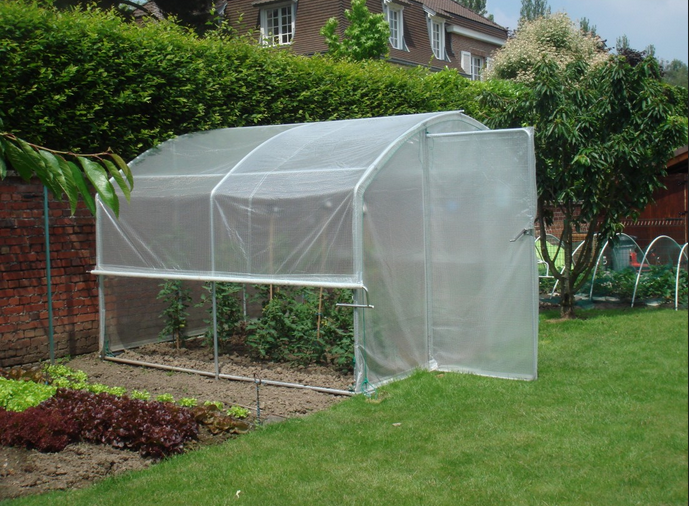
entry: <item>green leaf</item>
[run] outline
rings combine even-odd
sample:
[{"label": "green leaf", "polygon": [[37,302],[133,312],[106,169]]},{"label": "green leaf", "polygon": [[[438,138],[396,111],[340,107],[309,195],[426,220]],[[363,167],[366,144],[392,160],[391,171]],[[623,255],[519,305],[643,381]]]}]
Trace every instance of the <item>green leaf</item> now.
[{"label": "green leaf", "polygon": [[52,153],[44,150],[39,150],[37,154],[41,157],[46,170],[46,177],[51,183],[46,185],[57,199],[61,199],[63,186],[61,183],[62,172],[57,159]]},{"label": "green leaf", "polygon": [[119,216],[119,201],[113,187],[110,183],[106,170],[99,164],[85,157],[78,157],[78,160],[83,168],[87,177],[98,193],[104,204],[111,208],[114,212],[116,216]]},{"label": "green leaf", "polygon": [[34,174],[35,169],[31,158],[19,147],[12,142],[7,142],[6,144],[5,151],[8,159],[13,167],[25,181],[29,182]]},{"label": "green leaf", "polygon": [[81,171],[75,163],[71,162],[66,162],[69,167],[74,181],[76,186],[81,193],[85,203],[88,208],[94,216],[96,212],[94,199],[93,199],[84,179]]},{"label": "green leaf", "polygon": [[7,169],[7,165],[6,165],[4,152],[5,150],[4,146],[5,142],[4,138],[0,137],[0,180],[4,179],[6,177]]},{"label": "green leaf", "polygon": [[32,165],[34,174],[38,177],[44,186],[46,186],[57,199],[61,199],[62,192],[60,188],[40,154],[25,141],[21,139],[17,139],[17,142]]},{"label": "green leaf", "polygon": [[134,185],[133,176],[130,168],[129,167],[120,156],[116,154],[112,154],[111,156],[119,168],[125,175],[129,183],[130,188],[133,189]]},{"label": "green leaf", "polygon": [[113,163],[106,159],[102,161],[108,171],[115,180],[121,189],[124,195],[128,202],[130,201],[130,190],[122,175],[118,169]]},{"label": "green leaf", "polygon": [[69,200],[71,209],[71,214],[74,215],[79,197],[79,189],[73,175],[72,169],[67,161],[61,157],[56,157],[59,163],[61,176],[60,183]]}]

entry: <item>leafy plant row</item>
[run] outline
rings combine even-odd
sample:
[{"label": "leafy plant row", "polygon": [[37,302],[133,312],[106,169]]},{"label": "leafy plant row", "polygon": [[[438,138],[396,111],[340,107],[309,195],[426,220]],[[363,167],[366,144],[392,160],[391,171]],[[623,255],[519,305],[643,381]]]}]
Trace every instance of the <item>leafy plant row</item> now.
[{"label": "leafy plant row", "polygon": [[235,405],[224,412],[222,403],[208,401],[201,405],[194,398],[182,398],[175,404],[171,395],[161,394],[156,401],[151,401],[148,392],[134,390],[124,397],[125,389],[96,384],[96,388],[89,389],[86,373],[60,365],[46,367],[0,369],[0,425],[3,429],[0,435],[0,445],[34,448],[40,451],[60,452],[69,443],[80,441],[110,445],[117,448],[133,450],[158,458],[183,451],[185,442],[197,437],[199,425],[205,426],[212,434],[226,433],[239,434],[249,431],[252,425],[245,420],[249,415],[249,410]]},{"label": "leafy plant row", "polygon": [[[677,269],[671,266],[662,265],[646,267],[641,273],[636,293],[636,299],[656,299],[666,302],[674,301],[677,284]],[[624,300],[631,300],[633,295],[638,273],[636,269],[627,268],[620,271],[607,271],[597,274],[594,283],[594,294],[616,296]],[[686,304],[688,291],[688,274],[686,270],[680,268],[679,300]]]},{"label": "leafy plant row", "polygon": [[139,451],[140,455],[158,458],[183,452],[185,443],[197,437],[198,425],[191,411],[173,404],[154,401],[145,401],[116,396],[105,393],[96,394],[86,391],[58,388],[54,396],[39,405],[19,413],[0,409],[0,424],[3,428],[0,438],[0,444],[7,446],[18,446],[53,452],[60,451],[71,443],[79,441],[110,445],[117,448]]},{"label": "leafy plant row", "polygon": [[314,364],[330,364],[343,371],[352,371],[354,364],[354,347],[353,314],[351,310],[336,307],[337,302],[352,302],[350,292],[346,290],[324,290],[312,288],[282,287],[264,305],[261,316],[249,323],[246,343],[255,357],[281,362],[289,362],[303,365]]},{"label": "leafy plant row", "polygon": [[[637,285],[638,270],[632,268],[626,268],[620,271],[608,270],[598,270],[594,281],[593,294],[597,296],[612,296],[624,301],[631,301],[636,286],[636,300],[652,299],[664,302],[674,302],[677,285],[677,270],[674,266],[662,265],[653,265],[643,268]],[[682,304],[687,305],[689,292],[688,271],[680,269],[678,301]],[[552,291],[554,280],[549,278],[540,278],[540,293],[546,293]],[[591,286],[589,281],[582,286],[581,293],[589,293]],[[545,270],[541,268],[539,273],[544,274]]]},{"label": "leafy plant row", "polygon": [[[151,395],[148,391],[134,389],[128,392],[125,388],[89,382],[87,374],[83,371],[73,369],[61,364],[53,365],[46,364],[42,366],[15,367],[8,369],[0,368],[0,407],[10,411],[20,412],[40,404],[47,399],[53,396],[58,388],[67,388],[75,390],[82,390],[96,394],[105,393],[118,397],[127,396],[132,399],[147,401],[151,400]],[[200,407],[196,398],[181,398],[176,402],[179,406],[195,409],[196,415],[201,416],[203,411],[215,414],[222,415],[223,405],[220,401],[206,401]],[[247,418],[250,414],[249,410],[240,406],[231,406],[226,411],[226,416],[239,420]],[[175,403],[174,397],[169,394],[159,394],[155,400],[159,402]]]},{"label": "leafy plant row", "polygon": [[[254,298],[262,302],[262,315],[244,323],[239,296],[242,286],[234,283],[216,283],[216,304],[218,336],[221,345],[239,335],[253,358],[306,365],[313,364],[331,365],[343,371],[353,370],[354,354],[353,314],[350,310],[342,310],[337,307],[337,302],[351,302],[351,292],[346,290],[285,286],[273,289],[266,285],[256,285]],[[187,309],[193,302],[190,289],[180,280],[169,280],[160,285],[158,296],[166,305],[159,316],[165,322],[159,336],[163,338],[172,337],[178,348],[184,343],[188,314]],[[210,302],[211,284],[205,284],[206,291],[196,305],[208,307],[209,318],[204,321],[209,327],[205,334],[207,341],[213,338],[213,308]]]}]

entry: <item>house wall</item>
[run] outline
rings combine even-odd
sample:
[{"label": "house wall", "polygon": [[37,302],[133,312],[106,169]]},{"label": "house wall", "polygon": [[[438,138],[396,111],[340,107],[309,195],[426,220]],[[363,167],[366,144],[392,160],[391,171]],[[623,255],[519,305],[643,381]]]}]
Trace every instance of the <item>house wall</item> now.
[{"label": "house wall", "polygon": [[[17,177],[8,177],[0,183],[0,265],[2,270],[0,280],[0,366],[4,367],[49,359],[49,330],[43,200],[43,186],[39,183],[27,183]],[[68,203],[55,202],[51,197],[49,202],[55,357],[93,352],[98,348],[98,295],[96,277],[88,273],[95,265],[95,220],[82,205],[71,218]]]},{"label": "house wall", "polygon": [[655,202],[647,207],[640,215],[637,221],[629,220],[624,221],[624,232],[629,235],[635,237],[637,242],[641,245],[647,245],[658,236],[665,235],[670,237],[681,245],[687,242],[688,238],[687,223],[687,173],[671,174],[662,179],[666,188],[654,192]]},{"label": "house wall", "polygon": [[[421,5],[413,2],[411,5],[405,7],[403,17],[403,25],[404,37],[408,51],[398,49],[390,48],[390,58],[394,61],[407,62],[407,64],[430,65],[434,67],[442,68],[446,64],[451,67],[457,61],[449,62],[442,62],[435,60],[431,47],[428,31],[426,16]],[[371,12],[382,13],[382,2],[368,2],[369,8]],[[446,38],[446,47],[449,41]]]},{"label": "house wall", "polygon": [[457,65],[461,64],[460,60],[462,51],[470,52],[473,56],[479,56],[484,58],[493,56],[491,55],[497,48],[492,44],[474,39],[464,36],[454,34],[450,34],[451,38],[451,46],[456,59]]},{"label": "house wall", "polygon": [[[434,59],[429,38],[426,13],[421,2],[410,0],[398,0],[404,6],[403,23],[405,39],[408,51],[390,47],[390,61],[401,65],[428,65],[432,68],[439,69],[446,67],[461,70],[461,51],[468,51],[475,55],[485,57],[489,56],[499,46],[453,34],[446,34],[446,46],[451,61],[441,61]],[[327,47],[320,30],[330,18],[335,17],[340,21],[339,30],[343,33],[347,23],[344,11],[351,8],[351,1],[299,0],[297,4],[295,35],[292,44],[284,47],[297,54],[309,55],[327,52]],[[260,9],[265,6],[276,5],[277,2],[257,2],[249,0],[233,0],[228,3],[225,13],[231,24],[242,34],[253,32],[257,39],[260,29]],[[460,24],[468,28],[494,36],[499,35],[500,31],[480,24],[473,20],[466,20]],[[378,14],[383,13],[383,2],[378,0],[368,0],[367,6],[371,13]],[[456,22],[448,20],[448,24]]]}]

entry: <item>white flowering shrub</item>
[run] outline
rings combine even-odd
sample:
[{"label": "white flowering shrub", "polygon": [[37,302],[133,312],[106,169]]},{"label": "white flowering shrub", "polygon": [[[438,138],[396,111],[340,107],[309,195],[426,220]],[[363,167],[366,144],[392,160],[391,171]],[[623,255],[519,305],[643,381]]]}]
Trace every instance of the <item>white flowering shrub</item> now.
[{"label": "white flowering shrub", "polygon": [[574,24],[566,13],[559,12],[555,14],[522,23],[514,37],[508,40],[506,44],[495,53],[491,68],[487,70],[486,77],[490,79],[509,79],[529,84],[533,79],[533,66],[543,58],[554,60],[561,69],[572,62],[578,60],[586,61],[593,67],[600,65],[610,57],[599,38],[583,32]]}]

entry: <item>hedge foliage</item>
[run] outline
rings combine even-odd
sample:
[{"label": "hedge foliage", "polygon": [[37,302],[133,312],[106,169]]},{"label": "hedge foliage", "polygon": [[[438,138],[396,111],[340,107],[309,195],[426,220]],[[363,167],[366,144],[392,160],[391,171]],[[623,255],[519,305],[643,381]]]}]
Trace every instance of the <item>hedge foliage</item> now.
[{"label": "hedge foliage", "polygon": [[489,88],[502,94],[512,94],[511,87],[503,83],[478,83],[467,80],[451,69],[434,74],[424,69],[398,68],[382,61],[355,63],[335,61],[325,57],[301,57],[284,50],[259,47],[241,39],[210,35],[203,38],[170,22],[159,22],[138,26],[124,21],[115,13],[91,9],[59,12],[26,0],[0,3],[0,113],[8,130],[32,142],[57,149],[85,152],[101,151],[110,148],[128,160],[162,141],[184,133],[225,127],[317,121],[461,109],[482,122],[491,110],[480,105],[480,96]]}]

